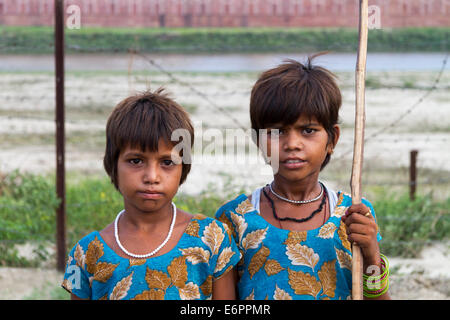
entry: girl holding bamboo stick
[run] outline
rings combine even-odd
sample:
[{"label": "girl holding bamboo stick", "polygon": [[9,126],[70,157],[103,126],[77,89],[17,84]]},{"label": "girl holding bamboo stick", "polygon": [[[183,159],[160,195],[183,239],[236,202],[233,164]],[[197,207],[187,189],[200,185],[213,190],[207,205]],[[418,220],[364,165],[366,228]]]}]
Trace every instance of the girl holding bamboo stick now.
[{"label": "girl holding bamboo stick", "polygon": [[335,192],[319,180],[319,173],[328,163],[339,138],[338,115],[342,100],[340,91],[331,72],[321,67],[312,65],[313,56],[304,64],[291,60],[261,74],[251,91],[250,112],[252,129],[259,133],[255,141],[274,171],[273,180],[263,187],[257,189],[249,196],[243,194],[219,208],[215,217],[228,225],[242,254],[242,258],[237,269],[239,279],[237,285],[240,299],[347,299],[351,298],[352,284],[351,262],[352,258],[351,243],[357,243],[362,250],[364,277],[364,299],[388,299],[389,276],[387,259],[380,252],[378,243],[381,239],[376,222],[375,212],[369,201],[363,199],[362,203],[353,205],[351,196],[341,191]]}]

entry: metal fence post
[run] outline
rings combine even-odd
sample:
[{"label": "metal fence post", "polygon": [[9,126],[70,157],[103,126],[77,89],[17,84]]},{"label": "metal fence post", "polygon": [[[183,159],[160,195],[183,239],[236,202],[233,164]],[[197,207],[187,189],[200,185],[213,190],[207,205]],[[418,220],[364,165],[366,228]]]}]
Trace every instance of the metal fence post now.
[{"label": "metal fence post", "polygon": [[54,8],[55,12],[55,57],[56,103],[56,181],[57,195],[60,200],[60,203],[56,213],[56,230],[57,252],[57,269],[64,272],[66,257],[66,230],[65,185],[65,130],[64,121],[65,123],[64,104],[64,0],[55,0],[55,4]]},{"label": "metal fence post", "polygon": [[409,192],[410,200],[413,201],[415,200],[415,196],[417,183],[417,167],[416,169],[417,164],[417,160],[418,150],[411,150],[410,153],[410,171],[409,188]]}]

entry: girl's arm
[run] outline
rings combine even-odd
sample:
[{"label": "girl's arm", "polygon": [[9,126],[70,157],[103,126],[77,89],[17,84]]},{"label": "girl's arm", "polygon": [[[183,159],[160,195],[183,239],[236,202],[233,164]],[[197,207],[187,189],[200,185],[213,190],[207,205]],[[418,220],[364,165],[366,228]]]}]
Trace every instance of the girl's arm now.
[{"label": "girl's arm", "polygon": [[212,293],[212,300],[236,300],[236,293],[235,289],[236,285],[236,273],[234,268],[227,272],[218,279],[213,282]]},{"label": "girl's arm", "polygon": [[[373,216],[370,213],[370,209],[365,205],[361,203],[349,207],[346,213],[341,219],[345,223],[347,232],[348,239],[351,243],[355,242],[360,246],[363,257],[363,271],[367,276],[372,276],[375,269],[381,270],[381,261],[379,245],[377,239],[378,227]],[[365,300],[385,300],[390,299],[388,291],[387,292],[375,298],[370,298],[364,297]]]}]

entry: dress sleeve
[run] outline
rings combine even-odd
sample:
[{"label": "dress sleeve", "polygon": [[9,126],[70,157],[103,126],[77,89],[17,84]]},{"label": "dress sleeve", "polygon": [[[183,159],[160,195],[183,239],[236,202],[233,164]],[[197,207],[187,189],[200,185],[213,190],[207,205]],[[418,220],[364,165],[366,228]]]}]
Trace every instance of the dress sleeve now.
[{"label": "dress sleeve", "polygon": [[241,254],[231,234],[231,232],[227,226],[217,221],[217,224],[221,230],[223,237],[217,252],[212,258],[212,262],[211,267],[213,268],[212,273],[214,280],[218,279],[233,268],[238,263],[241,258]]},{"label": "dress sleeve", "polygon": [[235,243],[235,244],[239,246],[238,227],[233,221],[232,214],[234,214],[235,205],[234,204],[234,200],[223,205],[217,210],[215,214],[215,218],[221,222],[225,225],[226,225],[231,235],[232,239]]},{"label": "dress sleeve", "polygon": [[81,299],[90,299],[92,295],[91,294],[91,288],[90,284],[89,273],[85,269],[85,256],[84,252],[87,250],[80,244],[81,240],[80,242],[76,244],[69,254],[67,262],[62,284],[61,285],[64,289],[73,294]]}]

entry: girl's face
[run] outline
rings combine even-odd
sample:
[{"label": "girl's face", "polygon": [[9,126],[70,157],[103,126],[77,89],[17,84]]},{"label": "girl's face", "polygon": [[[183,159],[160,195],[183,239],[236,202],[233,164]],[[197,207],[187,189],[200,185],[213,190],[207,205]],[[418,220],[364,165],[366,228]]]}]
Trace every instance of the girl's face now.
[{"label": "girl's face", "polygon": [[[281,126],[274,125],[268,129],[267,149],[270,157],[270,152],[273,143],[275,148],[278,138],[278,171],[275,173],[289,181],[312,181],[317,181],[322,165],[328,153],[331,153],[338,140],[339,134],[339,126],[335,124],[336,136],[335,141],[328,143],[329,138],[325,129],[314,117],[310,118],[302,114],[294,124],[287,126],[279,125]],[[278,129],[278,134],[274,131],[270,129]]]},{"label": "girl's face", "polygon": [[[172,152],[172,145],[168,144],[164,141],[160,139],[157,152],[144,152],[140,149],[136,149],[128,147],[121,152],[118,158],[117,168],[118,172],[118,187],[124,199],[125,210],[136,210],[139,212],[147,213],[156,211],[170,204],[178,189],[182,172],[182,166],[180,157]],[[176,161],[175,157],[178,157]]]}]

